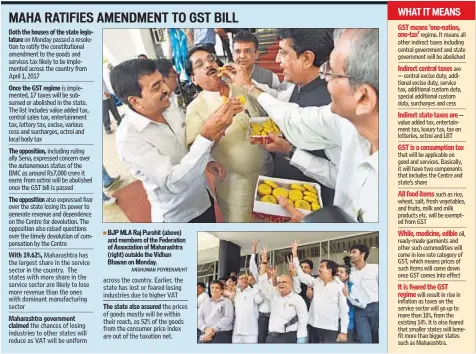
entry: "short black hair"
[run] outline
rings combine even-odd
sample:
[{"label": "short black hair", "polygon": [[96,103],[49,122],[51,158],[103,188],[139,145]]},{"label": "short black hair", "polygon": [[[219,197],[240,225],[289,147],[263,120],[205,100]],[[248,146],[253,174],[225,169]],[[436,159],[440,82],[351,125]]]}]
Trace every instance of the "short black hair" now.
[{"label": "short black hair", "polygon": [[237,281],[237,277],[235,276],[229,276],[227,280],[227,281],[231,279],[235,284]]},{"label": "short black hair", "polygon": [[219,66],[223,66],[223,62],[216,56],[216,54],[210,51],[207,46],[204,46],[200,44],[199,44],[191,48],[187,53],[187,59],[185,63],[184,68],[186,73],[190,78],[193,74],[193,68],[190,59],[193,54],[198,51],[204,51],[209,53],[214,56],[216,61]]},{"label": "short black hair", "polygon": [[365,253],[364,260],[365,261],[366,261],[370,253],[370,252],[369,248],[365,245],[361,244],[355,244],[351,247],[350,251],[356,249],[360,251],[360,253]]},{"label": "short black hair", "polygon": [[304,28],[300,29],[277,29],[277,35],[279,40],[290,39],[292,48],[295,50],[298,56],[307,51],[311,51],[315,56],[313,64],[314,66],[318,67],[329,60],[330,54],[334,47],[333,33],[334,29],[326,28]]},{"label": "short black hair", "polygon": [[205,283],[201,282],[197,282],[197,286],[199,286],[203,288],[204,289],[206,289],[206,287]]},{"label": "short black hair", "polygon": [[330,260],[325,259],[320,261],[321,265],[324,262],[326,262],[326,267],[329,271],[330,269],[333,277],[334,276],[337,274],[337,270],[338,266],[337,263],[331,260]]},{"label": "short black hair", "polygon": [[233,40],[233,44],[237,42],[253,42],[254,45],[256,50],[260,49],[259,48],[259,42],[256,36],[251,33],[252,32],[246,31],[240,31],[234,36]]},{"label": "short black hair", "polygon": [[110,79],[112,88],[115,94],[119,97],[121,101],[125,103],[132,108],[128,101],[128,97],[133,96],[141,98],[141,93],[142,89],[138,81],[144,76],[153,74],[157,69],[153,60],[145,59],[132,59],[123,62],[113,68],[110,73]]},{"label": "short black hair", "polygon": [[210,282],[209,285],[209,290],[211,290],[211,286],[214,284],[216,284],[222,289],[220,290],[224,290],[224,286],[221,282],[220,280],[214,280]]},{"label": "short black hair", "polygon": [[299,265],[300,264],[301,266],[304,262],[304,264],[308,264],[311,269],[313,269],[313,262],[311,260],[307,259],[300,261]]},{"label": "short black hair", "polygon": [[147,55],[143,54],[139,54],[137,58],[140,59],[142,58],[140,57],[145,57],[145,59],[148,59]]},{"label": "short black hair", "polygon": [[155,62],[157,69],[164,77],[168,78],[170,73],[170,69],[172,69],[174,64],[169,60],[165,58],[158,58],[160,59],[156,59]]},{"label": "short black hair", "polygon": [[350,275],[351,270],[350,266],[349,268],[346,264],[341,264],[337,266],[339,267],[337,268],[344,268],[346,271],[347,275]]}]

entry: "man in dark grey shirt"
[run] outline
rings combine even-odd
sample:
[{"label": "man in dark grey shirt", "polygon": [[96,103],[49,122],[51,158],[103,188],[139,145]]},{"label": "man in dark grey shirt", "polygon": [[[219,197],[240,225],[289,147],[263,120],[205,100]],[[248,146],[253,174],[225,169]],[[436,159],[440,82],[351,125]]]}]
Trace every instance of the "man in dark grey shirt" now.
[{"label": "man in dark grey shirt", "polygon": [[236,64],[239,64],[244,66],[252,79],[259,83],[261,83],[275,89],[279,87],[280,81],[276,74],[269,70],[261,67],[255,64],[258,58],[259,43],[257,37],[248,31],[241,31],[236,34],[233,39],[233,59]]},{"label": "man in dark grey shirt", "polygon": [[[319,66],[328,60],[333,47],[333,29],[278,29],[279,51],[276,59],[283,70],[285,82],[295,84],[288,101],[299,105],[301,107],[328,105],[331,101],[326,82],[319,77]],[[317,182],[313,179],[308,177],[297,168],[289,164],[295,149],[284,137],[266,146],[268,150],[275,153],[274,177],[304,181]],[[321,184],[321,195],[324,206],[333,204],[334,190]],[[315,156],[329,159],[322,149],[308,152]]]}]

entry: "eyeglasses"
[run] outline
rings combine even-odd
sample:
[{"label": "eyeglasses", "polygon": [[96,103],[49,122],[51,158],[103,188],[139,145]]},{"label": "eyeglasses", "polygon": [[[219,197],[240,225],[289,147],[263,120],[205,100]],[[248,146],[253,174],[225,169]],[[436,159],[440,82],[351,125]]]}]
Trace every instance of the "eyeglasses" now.
[{"label": "eyeglasses", "polygon": [[205,64],[205,62],[211,63],[216,62],[216,57],[210,54],[205,59],[205,61],[201,59],[198,59],[193,65],[193,69],[198,69],[202,68]]},{"label": "eyeglasses", "polygon": [[344,74],[340,74],[332,72],[329,62],[326,62],[320,66],[319,75],[320,73],[320,78],[323,80],[328,76],[339,78],[352,78],[349,76]]}]

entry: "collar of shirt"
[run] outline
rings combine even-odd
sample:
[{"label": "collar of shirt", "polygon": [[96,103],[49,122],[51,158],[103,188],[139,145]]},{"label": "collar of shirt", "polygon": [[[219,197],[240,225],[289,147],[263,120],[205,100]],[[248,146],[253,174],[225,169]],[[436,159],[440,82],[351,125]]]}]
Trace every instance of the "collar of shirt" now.
[{"label": "collar of shirt", "polygon": [[359,165],[367,164],[372,168],[378,173],[378,151],[377,151],[371,155],[370,154],[371,145],[370,142],[359,134],[357,139],[361,150],[362,159]]},{"label": "collar of shirt", "polygon": [[210,301],[212,301],[214,303],[218,303],[226,300],[225,299],[225,298],[222,294],[219,299],[215,301],[212,296],[211,298],[210,296]]},{"label": "collar of shirt", "polygon": [[311,92],[317,89],[321,86],[326,84],[325,80],[320,79],[320,78],[319,74],[316,78],[307,84],[301,87],[297,86],[298,85],[295,86],[297,90],[298,93],[304,93]]},{"label": "collar of shirt", "polygon": [[248,286],[248,287],[242,290],[240,287],[236,287],[236,291],[237,293],[242,292],[252,291],[254,289],[250,286]]},{"label": "collar of shirt", "polygon": [[142,132],[149,124],[153,124],[162,125],[162,123],[158,123],[153,121],[150,119],[145,117],[131,109],[130,110],[127,118],[130,122],[137,130],[138,132]]}]

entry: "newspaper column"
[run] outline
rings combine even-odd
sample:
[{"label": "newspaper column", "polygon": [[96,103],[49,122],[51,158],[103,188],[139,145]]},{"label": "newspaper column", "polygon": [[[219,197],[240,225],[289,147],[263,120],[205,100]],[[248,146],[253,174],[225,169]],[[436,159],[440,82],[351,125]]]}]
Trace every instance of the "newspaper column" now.
[{"label": "newspaper column", "polygon": [[475,122],[475,2],[392,2],[388,4],[389,34],[388,42],[389,78],[389,188],[388,192],[389,212],[388,216],[389,244],[389,316],[389,352],[469,352],[475,350],[474,332],[475,266],[474,247],[475,217]]}]

